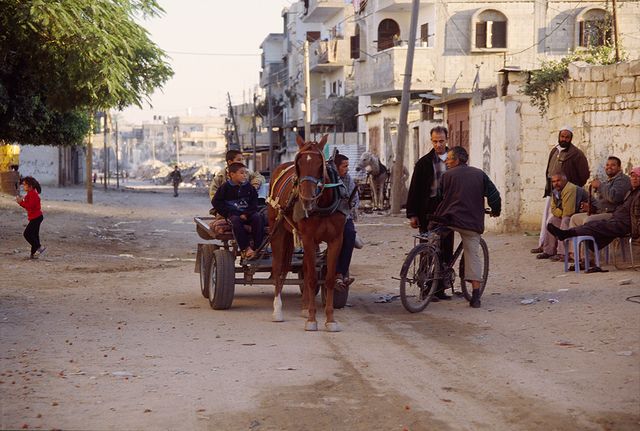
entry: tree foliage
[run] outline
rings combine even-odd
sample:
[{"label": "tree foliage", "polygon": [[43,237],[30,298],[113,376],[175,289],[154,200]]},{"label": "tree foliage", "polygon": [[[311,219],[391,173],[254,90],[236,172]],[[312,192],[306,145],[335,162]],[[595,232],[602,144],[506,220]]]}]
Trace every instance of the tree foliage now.
[{"label": "tree foliage", "polygon": [[613,47],[609,45],[604,45],[574,52],[570,55],[558,61],[553,60],[542,62],[540,69],[531,71],[529,79],[527,83],[520,92],[530,97],[530,103],[538,108],[541,116],[546,113],[549,105],[549,94],[553,92],[561,82],[565,81],[568,77],[569,63],[580,61],[596,65],[615,64],[615,51]]},{"label": "tree foliage", "polygon": [[331,111],[331,113],[334,118],[334,124],[343,132],[352,132],[357,131],[357,126],[358,100],[356,97],[337,97]]},{"label": "tree foliage", "polygon": [[[123,108],[130,105],[142,106],[156,88],[161,87],[172,75],[165,53],[151,41],[146,30],[135,21],[140,18],[157,15],[163,12],[155,0],[0,0],[0,139],[15,140],[26,143],[52,143],[65,133],[71,133],[65,143],[78,143],[72,138],[87,117],[82,113],[100,109]],[[47,129],[52,132],[51,140],[44,139]],[[50,129],[57,125],[61,126],[56,130]]]}]

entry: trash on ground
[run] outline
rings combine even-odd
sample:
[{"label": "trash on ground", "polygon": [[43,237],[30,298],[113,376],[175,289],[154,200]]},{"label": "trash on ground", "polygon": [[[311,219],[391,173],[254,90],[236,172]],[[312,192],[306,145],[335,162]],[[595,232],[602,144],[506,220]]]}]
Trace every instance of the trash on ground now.
[{"label": "trash on ground", "polygon": [[555,298],[548,298],[548,302],[553,304],[554,303],[559,303],[559,300]]},{"label": "trash on ground", "polygon": [[624,279],[619,281],[619,285],[628,285],[632,284],[632,280],[630,279]]},{"label": "trash on ground", "polygon": [[399,295],[385,294],[387,295],[380,296],[373,302],[378,303],[389,303],[399,298],[401,296]]},{"label": "trash on ground", "polygon": [[530,298],[522,300],[519,302],[523,305],[529,305],[535,303],[537,299],[533,298]]},{"label": "trash on ground", "polygon": [[620,351],[616,353],[619,356],[631,356],[633,355],[633,351],[629,351],[631,350],[627,351]]}]

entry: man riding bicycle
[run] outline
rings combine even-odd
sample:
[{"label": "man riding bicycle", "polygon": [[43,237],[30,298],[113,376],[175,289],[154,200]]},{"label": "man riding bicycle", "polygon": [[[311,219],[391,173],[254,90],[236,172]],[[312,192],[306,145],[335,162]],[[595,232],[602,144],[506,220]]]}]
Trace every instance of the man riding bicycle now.
[{"label": "man riding bicycle", "polygon": [[481,235],[484,231],[485,197],[491,210],[491,217],[499,217],[501,210],[501,198],[499,192],[491,180],[482,170],[467,165],[468,159],[468,152],[462,146],[454,147],[448,152],[446,161],[447,171],[442,174],[441,182],[442,192],[442,200],[434,214],[434,224],[444,224],[453,230],[459,233],[462,239],[464,253],[465,279],[472,283],[472,297],[469,305],[474,308],[481,308],[480,289],[482,281],[482,264],[479,254],[479,247]]}]

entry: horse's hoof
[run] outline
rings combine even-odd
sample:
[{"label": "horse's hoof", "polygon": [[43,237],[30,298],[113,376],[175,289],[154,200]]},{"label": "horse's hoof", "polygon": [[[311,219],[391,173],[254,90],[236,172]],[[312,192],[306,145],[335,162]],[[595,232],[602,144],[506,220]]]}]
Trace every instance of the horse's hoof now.
[{"label": "horse's hoof", "polygon": [[307,321],[305,323],[305,331],[317,331],[318,329],[317,322],[313,322]]},{"label": "horse's hoof", "polygon": [[304,318],[308,319],[309,315],[309,313],[308,309],[302,309],[301,312],[301,316]]},{"label": "horse's hoof", "polygon": [[284,317],[282,312],[274,312],[272,315],[272,322],[282,322],[284,321]]},{"label": "horse's hoof", "polygon": [[340,326],[337,322],[326,322],[325,325],[327,332],[339,332],[342,330]]}]

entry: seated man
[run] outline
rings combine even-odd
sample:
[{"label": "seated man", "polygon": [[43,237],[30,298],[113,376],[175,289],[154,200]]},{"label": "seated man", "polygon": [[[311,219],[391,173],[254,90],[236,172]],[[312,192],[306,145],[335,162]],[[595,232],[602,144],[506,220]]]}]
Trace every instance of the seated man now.
[{"label": "seated man", "polygon": [[579,226],[565,230],[550,224],[547,227],[550,232],[561,240],[577,236],[593,236],[599,248],[605,247],[615,239],[621,237],[631,234],[634,239],[640,237],[640,165],[632,169],[630,177],[632,190],[628,192],[622,204],[616,208],[611,217],[606,220],[601,220],[591,221]]},{"label": "seated man", "polygon": [[230,179],[217,190],[212,203],[217,212],[228,220],[231,225],[235,238],[244,258],[250,259],[255,254],[254,250],[250,245],[250,239],[243,225],[250,225],[254,247],[259,247],[263,241],[264,233],[263,217],[259,212],[257,206],[258,197],[256,189],[248,182],[248,175],[246,167],[241,163],[233,163],[228,166],[228,170]]},{"label": "seated man", "polygon": [[441,179],[442,199],[434,214],[438,219],[447,220],[446,225],[461,235],[463,245],[465,264],[465,277],[471,282],[473,290],[470,304],[471,308],[481,308],[480,289],[482,279],[482,263],[479,256],[480,244],[480,236],[484,232],[485,202],[485,196],[491,209],[491,216],[496,217],[500,215],[501,209],[501,197],[494,184],[482,170],[467,165],[468,154],[464,148],[458,146],[451,149],[448,153],[446,161],[447,171],[443,173]]},{"label": "seated man", "polygon": [[616,207],[622,203],[631,186],[629,177],[622,172],[621,160],[614,156],[609,156],[605,166],[605,172],[607,176],[606,182],[595,178],[591,183],[591,188],[596,193],[596,197],[590,202],[584,202],[581,206],[582,212],[572,215],[569,225],[570,228],[582,225],[587,222],[597,220],[605,220],[611,218],[612,214]]},{"label": "seated man", "polygon": [[[352,208],[351,213],[347,216],[344,228],[342,249],[338,258],[337,269],[336,287],[340,289],[348,286],[353,283],[354,278],[349,277],[349,269],[356,238],[356,232],[354,224],[354,216],[359,203],[359,197],[356,191],[351,200],[351,204]],[[349,164],[349,160],[344,154],[337,154],[335,157],[335,164],[337,168],[339,177],[344,184],[347,190],[347,195],[351,197],[355,189],[355,183],[348,173]]]},{"label": "seated man", "polygon": [[[566,175],[559,173],[552,175],[551,216],[548,221],[549,225],[553,225],[560,228],[568,228],[570,219],[575,213],[579,211],[580,203],[587,199],[586,192],[580,187],[568,182]],[[559,243],[556,237],[552,235],[546,235],[543,244],[543,253],[537,255],[536,259],[550,259],[553,261],[559,261],[563,260],[565,251],[563,242]]]},{"label": "seated man", "polygon": [[[227,166],[224,171],[217,173],[211,183],[209,193],[210,199],[213,200],[217,190],[229,179],[228,166],[233,163],[244,163],[244,157],[241,151],[237,150],[228,150],[225,157]],[[261,185],[265,182],[265,178],[258,172],[253,172],[247,169],[249,183],[257,190],[260,189]]]}]

